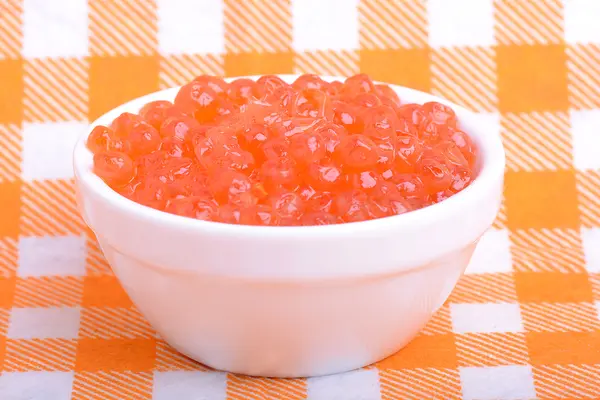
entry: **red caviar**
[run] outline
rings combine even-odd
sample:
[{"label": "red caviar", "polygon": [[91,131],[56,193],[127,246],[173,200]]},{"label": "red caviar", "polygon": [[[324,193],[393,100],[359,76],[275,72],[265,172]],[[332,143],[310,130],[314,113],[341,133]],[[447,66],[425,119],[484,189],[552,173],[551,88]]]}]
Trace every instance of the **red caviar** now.
[{"label": "red caviar", "polygon": [[464,189],[474,178],[477,149],[467,134],[459,128],[456,115],[450,107],[434,102],[423,104],[404,104],[388,85],[374,84],[368,76],[359,73],[343,82],[326,82],[316,75],[303,75],[290,85],[276,76],[263,76],[257,80],[241,79],[228,83],[218,77],[200,76],[181,88],[174,101],[154,101],[144,106],[138,114],[123,113],[108,126],[96,126],[88,138],[88,147],[94,154],[94,172],[116,191],[138,203],[174,214],[197,219],[247,225],[321,225],[368,220],[401,214],[439,202]]}]

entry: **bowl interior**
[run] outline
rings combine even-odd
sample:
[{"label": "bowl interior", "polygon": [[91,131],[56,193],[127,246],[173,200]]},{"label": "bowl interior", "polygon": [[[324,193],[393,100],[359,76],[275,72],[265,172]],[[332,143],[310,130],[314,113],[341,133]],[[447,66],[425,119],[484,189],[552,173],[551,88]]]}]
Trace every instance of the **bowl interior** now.
[{"label": "bowl interior", "polygon": [[[478,147],[479,155],[476,166],[477,175],[472,183],[462,191],[442,202],[406,214],[384,218],[410,218],[416,214],[420,214],[439,207],[450,202],[460,202],[462,197],[469,196],[470,192],[478,191],[483,182],[492,176],[497,176],[499,171],[504,170],[504,153],[500,137],[493,134],[493,129],[484,118],[460,106],[433,95],[405,87],[388,84],[398,95],[403,103],[422,103],[434,101],[450,106],[456,112],[461,129],[468,133]],[[92,172],[93,160],[93,155],[87,148],[85,144],[92,129],[98,125],[108,125],[123,112],[137,113],[146,103],[157,100],[166,100],[173,101],[180,87],[174,87],[149,94],[130,101],[109,111],[91,123],[89,129],[82,133],[76,145],[74,155],[74,167],[79,176],[87,181],[97,190],[103,193],[110,201],[127,202],[143,208],[148,212],[157,212],[177,219],[184,218],[155,210],[145,206],[137,204],[115,192]],[[251,227],[257,229],[329,229],[340,225],[327,225],[316,227]],[[300,75],[278,75],[287,83],[291,83]],[[257,79],[261,76],[227,77],[226,82],[241,78]],[[344,80],[342,77],[322,76],[325,81]],[[377,220],[372,220],[352,223],[353,225],[370,223]],[[217,223],[191,220],[197,223]],[[240,228],[244,226],[233,225]]]}]

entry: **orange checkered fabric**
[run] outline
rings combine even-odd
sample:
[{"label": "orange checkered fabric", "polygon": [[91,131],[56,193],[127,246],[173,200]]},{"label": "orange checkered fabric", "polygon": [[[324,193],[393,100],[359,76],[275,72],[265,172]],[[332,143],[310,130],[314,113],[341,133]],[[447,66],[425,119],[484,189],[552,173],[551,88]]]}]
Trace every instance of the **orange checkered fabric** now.
[{"label": "orange checkered fabric", "polygon": [[[219,0],[65,0],[58,2],[35,0],[0,0],[0,399],[307,399],[600,399],[600,15],[600,1],[594,0],[257,0],[249,1]],[[505,202],[493,229],[484,236],[469,268],[448,301],[413,342],[397,354],[370,367],[335,376],[290,380],[248,378],[211,370],[178,354],[156,335],[125,294],[76,211],[70,153],[75,140],[91,120],[123,102],[144,94],[183,83],[201,73],[228,76],[275,73],[312,73],[347,76],[362,71],[379,80],[431,92],[472,109],[490,126],[490,134],[502,135],[507,153]]]}]

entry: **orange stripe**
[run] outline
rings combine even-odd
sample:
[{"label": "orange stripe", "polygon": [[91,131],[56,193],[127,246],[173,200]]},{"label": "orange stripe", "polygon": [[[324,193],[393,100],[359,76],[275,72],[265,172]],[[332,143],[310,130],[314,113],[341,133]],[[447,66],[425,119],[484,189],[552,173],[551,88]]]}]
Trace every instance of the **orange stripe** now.
[{"label": "orange stripe", "polygon": [[594,273],[589,275],[589,278],[594,299],[600,299],[600,273]]},{"label": "orange stripe", "polygon": [[141,315],[137,309],[133,308],[93,307],[87,307],[82,310],[79,334],[80,337],[89,337],[105,339],[120,338],[136,338],[140,337],[147,338],[153,338],[155,333],[145,318]]},{"label": "orange stripe", "polygon": [[480,367],[485,366],[514,365],[528,365],[528,352],[524,334],[520,333],[470,333],[456,336],[457,355],[460,366],[476,366]]},{"label": "orange stripe", "polygon": [[427,46],[428,39],[427,28],[427,13],[425,1],[392,1],[388,2],[376,0],[361,0],[358,7],[359,17],[359,41],[361,49],[382,49],[386,50],[391,49],[421,47]]},{"label": "orange stripe", "polygon": [[96,276],[99,275],[114,275],[112,270],[103,254],[95,237],[90,239],[89,234],[86,243],[87,250],[86,265],[86,270],[87,274]]},{"label": "orange stripe", "polygon": [[156,354],[155,371],[207,371],[211,369],[195,361],[180,353],[163,340],[158,339],[156,343]]},{"label": "orange stripe", "polygon": [[50,122],[76,120],[87,120],[88,89],[87,85],[88,65],[87,61],[82,59],[47,59],[27,60],[24,65],[24,120],[30,122]]},{"label": "orange stripe", "polygon": [[55,276],[53,277],[36,277],[22,278],[18,279],[14,299],[14,307],[40,307],[63,306],[78,306],[81,302],[83,291],[83,282],[82,278],[76,277],[63,277]]},{"label": "orange stripe", "polygon": [[437,311],[424,328],[419,334],[422,335],[434,335],[447,334],[452,332],[452,324],[450,312],[450,309],[448,305],[444,305]]},{"label": "orange stripe", "polygon": [[19,179],[21,173],[22,151],[22,136],[20,126],[11,124],[7,125],[0,124],[0,148],[3,151],[0,151],[0,182]]},{"label": "orange stripe", "polygon": [[600,331],[579,332],[528,332],[526,338],[528,346],[531,365],[541,366],[543,365],[560,364],[564,365],[568,364],[587,365],[600,364]]},{"label": "orange stripe", "polygon": [[152,372],[115,372],[99,371],[93,373],[85,372],[77,373],[74,378],[72,400],[91,400],[100,398],[104,400],[141,399],[151,399],[152,395]]},{"label": "orange stripe", "polygon": [[131,2],[117,1],[91,0],[89,4],[89,10],[90,50],[93,55],[107,56],[126,55],[150,55],[155,54],[157,45],[157,14],[155,2],[148,0]]},{"label": "orange stripe", "polygon": [[7,339],[6,344],[6,351],[4,363],[4,371],[11,372],[42,371],[70,371],[74,369],[76,349],[77,344],[75,340],[55,339],[33,339],[29,340],[19,339],[17,340]]},{"label": "orange stripe", "polygon": [[569,331],[590,331],[600,329],[600,321],[597,316],[597,311],[594,305],[590,303],[568,303],[564,304],[558,303],[526,303],[521,305],[521,313],[526,330],[536,332],[552,331],[556,332]]},{"label": "orange stripe", "polygon": [[576,176],[577,180],[577,184],[579,204],[581,215],[581,222],[584,227],[592,228],[600,226],[600,171],[587,171],[583,172],[578,172]]},{"label": "orange stripe", "polygon": [[512,274],[506,273],[496,273],[492,274],[482,274],[464,275],[459,281],[455,289],[448,300],[451,303],[476,303],[499,302],[517,302],[517,296],[515,284]]},{"label": "orange stripe", "polygon": [[497,43],[506,45],[515,44],[535,44],[562,43],[564,35],[563,28],[563,12],[562,3],[558,0],[534,0],[523,2],[516,2],[512,0],[500,0],[494,2],[495,6],[495,32]]},{"label": "orange stripe", "polygon": [[282,379],[260,378],[229,374],[227,384],[227,400],[268,399],[295,400],[305,399],[307,395],[306,388],[306,381],[303,379]]},{"label": "orange stripe", "polygon": [[[2,346],[3,346],[2,339],[6,334],[8,327],[10,316],[11,311],[10,309],[0,308],[0,351],[3,351]],[[2,364],[2,359],[0,357],[0,368]]]},{"label": "orange stripe", "polygon": [[537,395],[541,398],[546,399],[597,399],[600,392],[600,365],[546,365],[532,368]]},{"label": "orange stripe", "polygon": [[344,50],[340,51],[327,50],[325,51],[320,51],[297,53],[295,56],[295,65],[294,72],[298,74],[311,73],[321,75],[326,75],[346,77],[351,76],[359,72],[359,68],[358,64],[359,60],[358,53],[354,51],[348,51]]},{"label": "orange stripe", "polygon": [[228,53],[239,53],[254,52],[258,53],[269,52],[286,52],[291,50],[292,40],[292,21],[291,8],[289,0],[278,0],[259,2],[240,2],[232,0],[225,0],[224,7],[225,47]]},{"label": "orange stripe", "polygon": [[399,399],[406,400],[441,399],[456,399],[461,398],[461,387],[459,373],[457,369],[421,368],[417,369],[389,370],[379,370],[381,394],[382,400],[395,400]]},{"label": "orange stripe", "polygon": [[597,66],[600,65],[600,45],[594,44],[579,44],[568,46],[566,50],[567,56],[569,91],[569,102],[572,108],[579,109],[587,109],[600,108],[600,71]]},{"label": "orange stripe", "polygon": [[515,171],[528,171],[566,169],[572,168],[572,150],[569,117],[567,113],[557,113],[535,112],[534,113],[512,114],[504,114],[501,119],[501,131],[506,152],[507,169]]},{"label": "orange stripe", "polygon": [[199,75],[206,74],[220,76],[224,76],[223,57],[220,55],[207,54],[209,55],[186,55],[168,56],[162,57],[160,61],[159,84],[161,89],[179,86],[187,83]]},{"label": "orange stripe", "polygon": [[11,277],[15,275],[18,267],[19,250],[18,249],[18,239],[11,238],[5,237],[7,238],[0,238],[0,277]]},{"label": "orange stripe", "polygon": [[[440,96],[478,112],[490,112],[495,111],[497,107],[495,62],[494,61],[495,53],[493,49],[480,47],[444,48],[433,50],[431,67],[432,75],[432,91]],[[477,82],[476,86],[472,82]]]},{"label": "orange stripe", "polygon": [[21,0],[3,0],[0,6],[0,27],[3,27],[0,31],[0,59],[5,58],[19,58],[22,47],[23,40],[22,23],[22,19],[21,17],[23,13],[22,2]]},{"label": "orange stripe", "polygon": [[496,229],[505,229],[508,227],[506,226],[507,218],[506,208],[505,201],[504,196],[503,196],[501,205],[496,218],[493,224],[493,228]]},{"label": "orange stripe", "polygon": [[81,234],[86,231],[75,202],[74,180],[69,180],[52,180],[36,181],[24,183],[22,188],[21,231],[22,235],[31,236]]},{"label": "orange stripe", "polygon": [[578,230],[527,229],[529,230],[518,230],[510,232],[512,260],[515,270],[523,272],[551,272],[574,273],[585,271],[585,262],[581,238]]}]

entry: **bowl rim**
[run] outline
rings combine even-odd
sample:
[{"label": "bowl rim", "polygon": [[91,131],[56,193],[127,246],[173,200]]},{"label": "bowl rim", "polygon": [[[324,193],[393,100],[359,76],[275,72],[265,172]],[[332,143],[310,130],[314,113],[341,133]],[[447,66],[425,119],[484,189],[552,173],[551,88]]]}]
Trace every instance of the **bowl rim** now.
[{"label": "bowl rim", "polygon": [[[157,100],[172,100],[181,86],[157,91],[134,99],[120,105],[105,113],[89,124],[88,128],[78,137],[73,153],[73,164],[76,181],[86,187],[96,196],[127,213],[135,213],[138,217],[152,221],[158,225],[168,224],[192,232],[201,232],[216,236],[256,237],[260,236],[277,240],[284,240],[289,237],[314,239],[320,237],[358,235],[389,228],[393,225],[427,225],[432,224],[449,213],[463,213],[475,205],[489,193],[503,176],[505,167],[505,153],[500,136],[492,132],[470,131],[466,132],[477,144],[481,160],[479,173],[468,187],[441,202],[403,214],[365,221],[329,225],[311,226],[258,226],[229,224],[211,221],[205,221],[163,212],[135,202],[116,192],[92,171],[93,155],[86,146],[87,137],[96,125],[106,125],[123,112],[137,112],[146,103]],[[377,84],[383,83],[390,86],[402,98],[410,98],[409,103],[424,103],[428,101],[435,101],[452,107],[460,122],[466,117],[476,118],[477,113],[437,96],[410,88],[378,81],[373,81]],[[296,79],[301,74],[275,74],[289,83]],[[262,75],[250,75],[223,78],[227,81],[244,78],[257,79]],[[345,80],[344,77],[319,75],[324,81]]]}]

